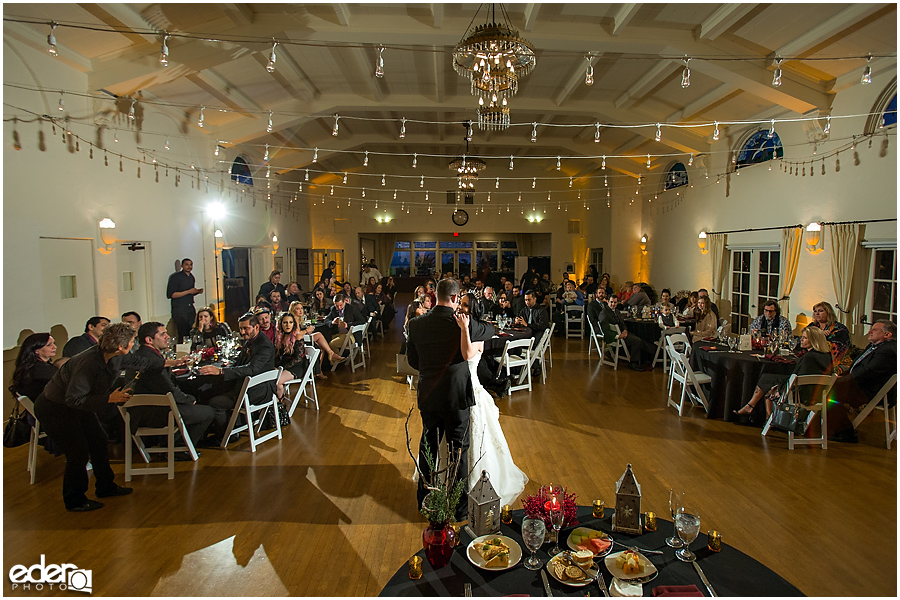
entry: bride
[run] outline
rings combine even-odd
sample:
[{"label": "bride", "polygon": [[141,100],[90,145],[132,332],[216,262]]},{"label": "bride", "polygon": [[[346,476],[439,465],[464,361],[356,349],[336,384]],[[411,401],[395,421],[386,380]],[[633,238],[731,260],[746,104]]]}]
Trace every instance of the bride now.
[{"label": "bride", "polygon": [[468,363],[475,397],[475,406],[470,408],[470,424],[469,465],[468,490],[472,489],[480,478],[483,470],[488,472],[491,484],[501,499],[501,505],[512,505],[525,488],[528,478],[514,463],[506,440],[499,422],[499,411],[491,395],[480,383],[477,374],[477,367],[482,355],[483,342],[472,342],[469,337],[469,330],[468,326],[470,318],[480,320],[483,313],[482,305],[472,293],[466,293],[460,300],[460,311],[456,316],[457,323],[461,329],[461,353]]}]

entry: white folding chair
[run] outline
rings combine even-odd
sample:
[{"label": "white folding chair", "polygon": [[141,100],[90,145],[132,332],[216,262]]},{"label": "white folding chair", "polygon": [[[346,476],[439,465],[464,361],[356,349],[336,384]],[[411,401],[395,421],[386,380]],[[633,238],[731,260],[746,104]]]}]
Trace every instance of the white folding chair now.
[{"label": "white folding chair", "polygon": [[662,362],[663,366],[663,373],[669,373],[669,357],[665,339],[667,336],[679,333],[686,333],[686,327],[670,327],[668,328],[662,328],[659,340],[656,342],[657,349],[652,362],[652,366],[655,367],[658,362]]},{"label": "white folding chair", "polygon": [[[532,348],[534,343],[534,338],[529,338],[511,341],[509,339],[505,344],[503,352],[499,357],[493,357],[498,364],[498,375],[505,369],[507,377],[512,378],[512,369],[520,367],[523,369],[517,377],[516,383],[510,387],[510,392],[517,391],[523,389],[532,390],[531,369],[530,370],[531,362]],[[516,354],[511,352],[524,352],[524,354]],[[522,383],[527,379],[527,383]]]},{"label": "white folding chair", "polygon": [[690,357],[691,347],[689,340],[686,333],[677,333],[661,338],[666,344],[666,349],[670,365],[668,381],[668,395],[670,402],[674,383],[674,353],[684,354],[688,358]]},{"label": "white folding chair", "polygon": [[548,364],[552,368],[552,355],[550,349],[551,342],[553,333],[555,329],[555,323],[553,323],[550,328],[546,329],[540,341],[535,348],[532,358],[532,363],[538,361],[541,367],[542,383],[546,383],[547,368]]},{"label": "white folding chair", "polygon": [[[822,449],[827,449],[827,398],[836,379],[836,375],[807,375],[799,376],[793,373],[789,379],[784,395],[785,400],[795,406],[800,403],[800,389],[805,386],[817,386],[813,393],[819,395],[819,400],[815,402],[815,395],[811,399],[813,403],[804,407],[811,411],[807,421],[807,428],[817,412],[820,414],[821,428],[820,436],[816,438],[796,438],[793,432],[788,432],[788,449],[793,449],[795,445],[821,445]],[[775,410],[769,417],[761,433],[765,437],[770,430],[775,413]]]},{"label": "white folding chair", "polygon": [[397,372],[398,374],[405,375],[410,389],[413,389],[414,383],[418,376],[418,371],[410,366],[408,361],[407,354],[396,354]]},{"label": "white folding chair", "polygon": [[570,305],[565,307],[565,312],[564,321],[566,338],[574,337],[577,338],[583,338],[583,325],[584,307],[577,305]]},{"label": "white folding chair", "polygon": [[374,326],[373,329],[373,333],[377,333],[379,335],[379,339],[383,338],[384,334],[383,321],[383,316],[385,308],[384,304],[379,304],[379,310],[375,316]]},{"label": "white folding chair", "polygon": [[364,327],[362,337],[362,343],[368,357],[372,357],[371,356],[370,350],[371,346],[370,334],[371,336],[370,330],[375,319],[374,315],[369,315]]},{"label": "white folding chair", "polygon": [[682,387],[680,402],[676,403],[669,395],[667,406],[671,405],[677,409],[679,416],[684,416],[685,400],[689,398],[692,404],[701,406],[708,413],[709,405],[701,386],[711,382],[711,377],[703,373],[695,373],[690,366],[689,359],[685,355],[673,350],[671,355],[673,360],[672,364],[673,382],[678,381]]},{"label": "white folding chair", "polygon": [[590,335],[588,351],[588,356],[590,359],[592,348],[595,348],[602,362],[603,353],[602,349],[603,339],[602,331],[598,332],[594,327],[590,319],[587,320],[589,327],[589,333]]},{"label": "white folding chair", "polygon": [[[365,352],[363,348],[363,341],[357,341],[355,333],[360,333],[365,341],[364,332],[368,323],[350,327],[342,345],[337,352],[342,357],[346,354],[349,358],[350,367],[353,373],[359,367],[366,367],[366,360]],[[335,371],[340,363],[336,363],[332,365],[331,371]],[[360,358],[358,363],[356,358]]]},{"label": "white folding chair", "polygon": [[18,395],[17,400],[22,407],[33,417],[35,422],[30,434],[29,449],[26,468],[30,473],[30,483],[34,485],[36,473],[36,460],[39,444],[39,440],[47,437],[47,433],[40,431],[40,423],[34,414],[34,405],[31,399],[23,395]]},{"label": "white folding chair", "polygon": [[[174,478],[175,452],[188,451],[193,461],[199,459],[171,392],[164,394],[143,394],[135,395],[118,408],[124,420],[126,433],[130,433],[130,438],[125,445],[125,481],[131,481],[134,474],[144,475],[153,474],[167,474],[169,480]],[[137,407],[156,407],[168,409],[167,424],[163,427],[138,427],[132,434],[130,410]],[[137,446],[139,452],[145,463],[150,464],[150,453],[164,453],[167,457],[167,464],[163,467],[145,467],[137,469],[133,467],[133,446]],[[161,436],[166,435],[167,443],[165,448],[147,448],[142,440],[146,436]],[[175,446],[175,430],[180,431],[184,445]]]},{"label": "white folding chair", "polygon": [[[321,353],[321,348],[306,346],[305,353],[308,360],[308,366],[301,379],[294,379],[284,383],[284,393],[286,397],[290,397],[290,386],[297,385],[297,390],[294,396],[289,409],[289,417],[293,415],[302,395],[308,405],[310,399],[314,402],[316,410],[319,410],[315,380],[314,374],[316,365],[318,364],[318,358]],[[311,396],[307,391],[310,385],[312,389]]]},{"label": "white folding chair", "polygon": [[[228,446],[229,437],[234,433],[248,432],[252,452],[256,452],[256,447],[266,441],[275,437],[282,440],[282,433],[278,411],[278,403],[273,382],[273,391],[267,398],[263,398],[260,404],[252,404],[247,393],[253,388],[271,381],[277,382],[283,369],[279,368],[254,376],[246,376],[238,397],[238,401],[233,411],[220,447],[224,449]],[[265,435],[259,436],[260,431],[266,414],[271,409],[275,423],[275,429]],[[239,426],[235,426],[239,414],[244,414],[246,422]],[[259,414],[256,432],[253,427],[254,423],[253,416]]]},{"label": "white folding chair", "polygon": [[854,429],[856,429],[873,409],[883,410],[884,417],[886,440],[886,446],[888,450],[897,435],[897,406],[888,408],[887,394],[895,386],[897,381],[897,374],[894,374],[879,391],[876,395],[862,410],[852,422]]},{"label": "white folding chair", "polygon": [[[598,337],[601,343],[601,364],[605,364],[613,366],[616,371],[620,358],[620,351],[624,356],[624,358],[631,362],[630,352],[622,339],[617,336],[622,333],[618,324],[613,324],[617,337],[613,342],[605,342],[601,331]],[[606,360],[607,351],[612,359]]]}]

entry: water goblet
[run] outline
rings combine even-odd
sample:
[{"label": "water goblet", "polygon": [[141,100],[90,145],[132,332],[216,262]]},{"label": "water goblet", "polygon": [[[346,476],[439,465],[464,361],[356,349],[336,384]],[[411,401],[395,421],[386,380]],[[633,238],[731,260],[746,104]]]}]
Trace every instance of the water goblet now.
[{"label": "water goblet", "polygon": [[696,559],[696,555],[690,550],[689,546],[698,536],[700,529],[700,518],[697,510],[692,507],[684,506],[680,506],[675,517],[675,526],[678,536],[685,542],[684,546],[675,553],[677,558],[685,562],[692,562]]},{"label": "water goblet", "polygon": [[556,533],[556,543],[549,553],[552,557],[562,552],[561,548],[559,546],[559,536],[564,519],[564,513],[562,504],[558,502],[551,504],[550,516],[551,524]]},{"label": "water goblet", "polygon": [[[677,492],[673,489],[670,489],[669,504],[670,513],[674,521],[679,509],[684,505],[684,492]],[[666,543],[669,547],[676,548],[684,548],[684,543],[678,534],[677,522],[676,521],[674,535],[666,539]]]},{"label": "water goblet", "polygon": [[524,563],[525,567],[530,570],[540,570],[544,562],[535,556],[535,553],[544,542],[546,531],[546,527],[542,519],[527,516],[523,521],[522,530],[523,541],[526,547],[531,551],[531,555]]}]

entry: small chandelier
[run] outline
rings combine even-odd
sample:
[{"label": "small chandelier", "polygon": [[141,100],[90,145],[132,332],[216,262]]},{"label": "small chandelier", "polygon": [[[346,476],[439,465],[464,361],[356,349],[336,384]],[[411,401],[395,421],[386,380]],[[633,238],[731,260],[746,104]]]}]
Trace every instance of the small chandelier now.
[{"label": "small chandelier", "polygon": [[449,168],[457,173],[459,188],[463,190],[473,190],[478,179],[478,173],[482,171],[486,168],[486,164],[481,158],[468,156],[469,150],[469,141],[468,132],[471,126],[471,122],[467,121],[463,123],[467,133],[465,140],[465,152],[449,163]]},{"label": "small chandelier", "polygon": [[[500,4],[503,23],[497,23],[494,4],[490,13],[486,13],[486,22],[474,28],[455,47],[453,53],[453,65],[456,72],[470,81],[472,94],[479,98],[479,125],[481,129],[497,130],[509,127],[508,99],[517,93],[519,78],[526,76],[532,71],[536,63],[535,50],[531,43],[520,37],[517,31],[510,24],[508,15]],[[487,22],[489,18],[495,22]]]}]

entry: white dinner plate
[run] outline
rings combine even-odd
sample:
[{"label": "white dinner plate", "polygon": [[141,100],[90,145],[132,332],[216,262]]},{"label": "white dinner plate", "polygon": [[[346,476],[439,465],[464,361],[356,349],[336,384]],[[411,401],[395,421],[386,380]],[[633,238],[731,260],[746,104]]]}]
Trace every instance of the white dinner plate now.
[{"label": "white dinner plate", "polygon": [[635,574],[625,574],[624,571],[616,566],[616,559],[625,551],[620,551],[606,556],[605,560],[605,564],[611,575],[615,578],[633,583],[646,583],[655,578],[658,573],[657,569],[653,563],[642,554],[637,553],[640,560],[645,569],[643,573]]},{"label": "white dinner plate", "polygon": [[[591,576],[591,578],[581,581],[565,580],[561,579],[557,576],[553,565],[558,561],[560,561],[559,555],[556,555],[549,560],[546,565],[546,569],[554,579],[566,585],[573,587],[583,587],[588,585],[595,580],[598,572],[598,569],[596,565],[589,569],[585,569]],[[564,561],[563,564],[567,564]]]},{"label": "white dinner plate", "polygon": [[[600,531],[585,527],[576,527],[570,534],[567,540],[567,544],[570,549],[576,552],[582,549],[577,546],[573,540],[573,536],[577,533],[582,533],[580,534],[588,533],[592,531]],[[605,551],[598,553],[594,553],[594,558],[598,558],[606,556],[611,552],[613,545],[613,538],[607,534],[603,533],[603,538],[611,543],[610,544]]]},{"label": "white dinner plate", "polygon": [[[495,534],[488,534],[472,540],[467,548],[466,554],[470,562],[478,567],[488,571],[502,571],[507,570],[515,566],[522,559],[522,549],[516,541],[506,536]],[[509,548],[509,565],[505,567],[485,567],[486,561],[474,547],[474,543],[484,543],[486,540],[500,538]]]}]

